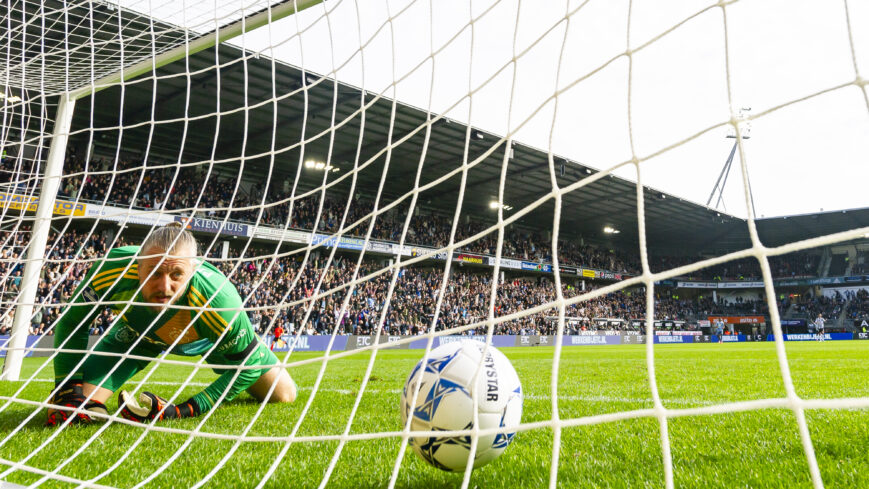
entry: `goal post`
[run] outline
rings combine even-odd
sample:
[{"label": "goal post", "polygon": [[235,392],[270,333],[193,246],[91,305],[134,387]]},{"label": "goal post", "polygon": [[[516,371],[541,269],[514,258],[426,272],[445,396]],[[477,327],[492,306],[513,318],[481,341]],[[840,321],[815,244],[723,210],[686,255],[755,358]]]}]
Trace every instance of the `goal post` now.
[{"label": "goal post", "polygon": [[56,197],[60,184],[66,152],[66,142],[69,135],[76,100],[62,96],[58,100],[57,113],[54,122],[54,127],[46,164],[30,241],[28,245],[24,271],[15,309],[14,321],[0,380],[18,381],[25,352],[26,339],[30,331],[30,322],[33,314],[40,274],[44,265],[44,258]]}]

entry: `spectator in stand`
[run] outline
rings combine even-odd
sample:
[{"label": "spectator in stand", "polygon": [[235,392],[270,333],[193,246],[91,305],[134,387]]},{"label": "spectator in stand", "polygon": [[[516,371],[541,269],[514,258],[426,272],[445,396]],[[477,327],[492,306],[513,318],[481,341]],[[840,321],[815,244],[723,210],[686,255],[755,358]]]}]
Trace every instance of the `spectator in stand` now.
[{"label": "spectator in stand", "polygon": [[43,321],[43,314],[42,307],[37,306],[31,318],[31,326],[36,328],[37,332],[41,329],[41,325]]}]

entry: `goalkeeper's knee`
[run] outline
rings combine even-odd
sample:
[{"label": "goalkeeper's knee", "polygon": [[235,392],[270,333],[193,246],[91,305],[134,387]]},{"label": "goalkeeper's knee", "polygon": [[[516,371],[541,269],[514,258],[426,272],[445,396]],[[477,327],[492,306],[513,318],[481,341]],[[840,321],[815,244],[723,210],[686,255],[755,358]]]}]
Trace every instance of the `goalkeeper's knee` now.
[{"label": "goalkeeper's knee", "polygon": [[[69,381],[58,388],[56,393],[49,402],[67,409],[49,408],[45,426],[56,426],[62,424],[72,416],[71,424],[88,424],[105,420],[103,418],[93,416],[89,413],[108,415],[106,406],[101,402],[87,399],[83,392],[83,381]],[[82,407],[82,410],[76,413],[72,410]]]}]

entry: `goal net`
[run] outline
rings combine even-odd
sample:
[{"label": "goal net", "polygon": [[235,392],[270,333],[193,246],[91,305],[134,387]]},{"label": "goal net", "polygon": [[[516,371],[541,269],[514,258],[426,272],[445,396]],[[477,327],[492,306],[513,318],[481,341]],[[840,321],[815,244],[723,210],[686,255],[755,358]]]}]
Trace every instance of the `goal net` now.
[{"label": "goal net", "polygon": [[[751,180],[798,138],[774,140],[753,158],[754,141],[794,116],[812,132],[819,121],[866,121],[866,7],[851,2],[769,8],[737,0],[659,10],[643,2],[434,2],[269,1],[197,2],[8,0],[0,21],[0,353],[5,359],[0,394],[0,481],[83,487],[329,485],[408,486],[425,483],[476,485],[607,484],[584,470],[622,471],[628,481],[674,486],[696,460],[685,455],[686,420],[727,436],[712,420],[724,414],[772,412],[764,427],[791,429],[797,480],[822,488],[827,474],[817,459],[810,417],[814,410],[858,410],[869,406],[864,390],[804,391],[794,377],[782,331],[783,297],[774,278],[794,261],[819,266],[812,252],[864,238],[869,231],[860,221],[767,240],[759,230],[755,201],[771,189]],[[397,410],[401,386],[416,361],[461,334],[498,346],[541,346],[514,361],[526,394],[525,415],[515,442],[488,472],[467,470],[452,480],[406,453],[412,432]],[[111,377],[134,363],[138,372],[123,387],[135,393],[153,391],[173,403],[183,402],[224,376],[236,383],[255,367],[229,369],[215,360],[234,322],[241,319],[296,381],[297,399],[288,407],[222,391],[208,411],[189,420],[136,423],[121,417],[113,394],[101,424],[42,428],[53,395],[82,365],[105,364]],[[669,289],[677,279],[735,274],[753,274],[757,298],[744,310],[769,318],[768,363],[752,374],[730,373],[746,383],[753,374],[772,380],[755,390],[686,401],[678,385],[686,367],[655,343],[656,330],[678,330],[702,315],[703,297],[681,300]],[[116,275],[91,274],[113,248],[139,245],[168,223],[180,223],[199,240],[199,257],[225,274],[241,305],[214,313],[205,303],[172,304],[118,354],[100,346],[117,340],[133,312],[146,310],[141,287],[123,297],[85,294],[136,276],[132,260]],[[826,18],[824,48],[806,53],[805,69],[753,86],[750,70],[788,50],[753,19],[772,15],[788,42],[813,42],[798,35],[802,18]],[[176,355],[198,337],[191,321],[149,346],[176,312],[209,322],[219,335],[193,358]],[[731,165],[714,209],[655,187],[711,188],[731,147]],[[600,330],[641,346],[595,361],[573,356],[570,345],[612,344]],[[96,314],[74,334],[56,339],[65,305],[79,301]],[[77,361],[69,376],[58,378],[54,367],[62,354]],[[443,435],[476,440],[493,432],[472,428]],[[820,76],[812,65],[822,58],[839,62]]]}]

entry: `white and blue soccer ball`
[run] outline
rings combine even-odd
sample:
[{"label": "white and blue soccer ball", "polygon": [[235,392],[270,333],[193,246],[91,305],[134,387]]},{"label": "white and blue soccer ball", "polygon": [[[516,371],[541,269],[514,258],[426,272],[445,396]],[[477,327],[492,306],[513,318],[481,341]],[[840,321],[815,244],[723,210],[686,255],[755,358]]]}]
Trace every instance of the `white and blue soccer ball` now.
[{"label": "white and blue soccer ball", "polygon": [[[499,351],[490,345],[483,360],[484,344],[478,341],[463,340],[446,344],[432,350],[425,364],[421,360],[413,369],[405,384],[401,398],[402,421],[405,426],[408,418],[412,417],[410,428],[414,431],[448,431],[473,429],[474,410],[478,411],[479,429],[508,428],[506,432],[480,436],[473,459],[474,468],[479,467],[497,458],[511,442],[521,419],[523,397],[519,379],[510,361]],[[408,442],[418,456],[435,467],[449,471],[463,471],[467,466],[471,444],[471,436],[454,437],[411,437]],[[416,402],[410,406],[417,384],[421,386]],[[477,381],[473,382],[474,376],[481,361],[483,362]],[[476,390],[476,405],[473,397]]]}]

